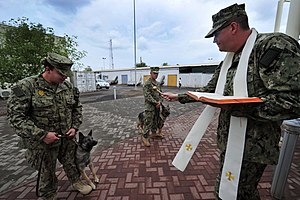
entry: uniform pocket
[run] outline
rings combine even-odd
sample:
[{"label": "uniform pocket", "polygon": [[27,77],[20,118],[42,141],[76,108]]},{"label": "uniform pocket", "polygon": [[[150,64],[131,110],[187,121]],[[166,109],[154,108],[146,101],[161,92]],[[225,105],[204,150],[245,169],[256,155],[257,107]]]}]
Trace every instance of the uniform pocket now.
[{"label": "uniform pocket", "polygon": [[66,103],[68,108],[72,108],[75,103],[74,96],[73,95],[70,95],[66,96]]},{"label": "uniform pocket", "polygon": [[32,99],[32,109],[35,111],[42,111],[45,115],[45,111],[48,114],[50,114],[53,109],[54,104],[53,102],[53,98],[45,96],[34,96]]}]

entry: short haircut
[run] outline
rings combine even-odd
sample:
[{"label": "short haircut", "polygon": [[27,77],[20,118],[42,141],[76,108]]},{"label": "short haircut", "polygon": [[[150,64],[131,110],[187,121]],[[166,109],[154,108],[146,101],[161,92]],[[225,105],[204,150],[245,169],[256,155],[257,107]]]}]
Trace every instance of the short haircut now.
[{"label": "short haircut", "polygon": [[239,24],[239,25],[243,30],[247,30],[250,29],[248,21],[248,19],[247,15],[242,15],[240,16],[239,16],[235,19],[231,21],[233,21]]}]

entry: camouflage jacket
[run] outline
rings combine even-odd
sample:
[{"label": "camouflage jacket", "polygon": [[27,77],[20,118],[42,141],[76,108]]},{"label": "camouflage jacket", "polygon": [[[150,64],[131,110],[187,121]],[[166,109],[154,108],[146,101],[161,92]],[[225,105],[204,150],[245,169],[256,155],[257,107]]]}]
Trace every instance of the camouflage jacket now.
[{"label": "camouflage jacket", "polygon": [[[18,82],[12,89],[12,93],[7,103],[8,109],[7,111],[8,115],[8,120],[10,124],[15,130],[17,135],[19,135],[21,139],[19,143],[22,148],[43,148],[46,144],[41,140],[49,131],[64,134],[71,128],[78,129],[82,121],[82,106],[79,100],[79,92],[77,88],[73,88],[72,84],[67,81],[55,87],[51,85],[40,75],[26,78]],[[59,140],[48,146],[54,146],[59,144]]]},{"label": "camouflage jacket", "polygon": [[158,90],[161,91],[161,87],[159,83],[156,81],[152,81],[150,77],[149,79],[145,81],[143,88],[144,98],[145,98],[145,102],[144,106],[145,110],[152,111],[156,110],[155,109],[156,104],[160,101],[161,102],[163,100],[158,91],[157,91],[152,87],[157,87]]},{"label": "camouflage jacket", "polygon": [[[248,117],[244,158],[249,161],[271,164],[276,164],[279,156],[279,148],[278,144],[281,133],[280,127],[283,120],[288,119],[300,118],[300,50],[298,42],[286,35],[281,33],[273,33],[269,34],[259,34],[249,59],[249,63],[247,79],[248,93],[249,97],[262,97],[265,103],[259,104],[247,104],[231,106],[229,110],[221,110],[219,117],[219,122],[217,132],[217,144],[221,151],[225,152],[227,143],[228,133],[231,113],[238,110],[239,116]],[[242,52],[235,54],[233,60],[232,64],[228,71],[227,78],[224,91],[224,95],[233,95],[233,79]],[[214,92],[222,63],[221,63],[207,86],[198,89],[198,91],[209,92]],[[194,100],[184,94],[180,94],[179,99],[180,103],[193,102]]]}]

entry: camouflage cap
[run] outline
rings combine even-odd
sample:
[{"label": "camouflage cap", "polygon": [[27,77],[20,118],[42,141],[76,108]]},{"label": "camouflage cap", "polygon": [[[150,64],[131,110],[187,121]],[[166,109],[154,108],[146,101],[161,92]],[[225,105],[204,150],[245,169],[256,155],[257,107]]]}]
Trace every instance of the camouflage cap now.
[{"label": "camouflage cap", "polygon": [[65,76],[71,76],[72,74],[71,67],[73,64],[73,62],[68,58],[64,56],[60,55],[56,53],[49,53],[48,52],[47,57],[43,58],[41,61],[42,64],[45,64],[45,60],[46,61],[58,71]]},{"label": "camouflage cap", "polygon": [[218,13],[212,16],[213,26],[213,27],[205,37],[205,38],[209,38],[214,36],[214,33],[220,30],[225,27],[227,23],[231,22],[231,20],[240,16],[245,16],[247,15],[245,9],[245,4],[239,4],[241,5],[235,4],[220,10]]},{"label": "camouflage cap", "polygon": [[151,72],[155,73],[159,73],[159,67],[150,67]]}]

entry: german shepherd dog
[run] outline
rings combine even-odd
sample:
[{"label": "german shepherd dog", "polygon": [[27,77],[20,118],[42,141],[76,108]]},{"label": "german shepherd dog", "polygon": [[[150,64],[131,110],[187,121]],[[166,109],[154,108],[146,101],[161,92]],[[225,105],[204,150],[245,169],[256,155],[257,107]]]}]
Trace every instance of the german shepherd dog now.
[{"label": "german shepherd dog", "polygon": [[[161,105],[160,114],[159,116],[158,135],[165,136],[162,133],[162,129],[164,125],[166,119],[170,114],[170,109],[169,105],[165,106],[162,103]],[[138,114],[137,128],[141,131],[142,134],[143,132],[144,124],[144,120],[145,116],[144,111]]]},{"label": "german shepherd dog", "polygon": [[89,134],[86,136],[82,134],[84,133],[79,132],[79,139],[76,152],[76,164],[80,172],[83,179],[87,181],[87,183],[91,186],[94,191],[96,188],[95,184],[93,183],[87,175],[85,171],[85,169],[88,165],[92,173],[94,180],[95,183],[99,183],[99,179],[96,174],[96,171],[92,162],[91,163],[91,158],[90,156],[92,148],[97,144],[97,141],[93,139],[92,134],[92,130],[90,130]]}]

